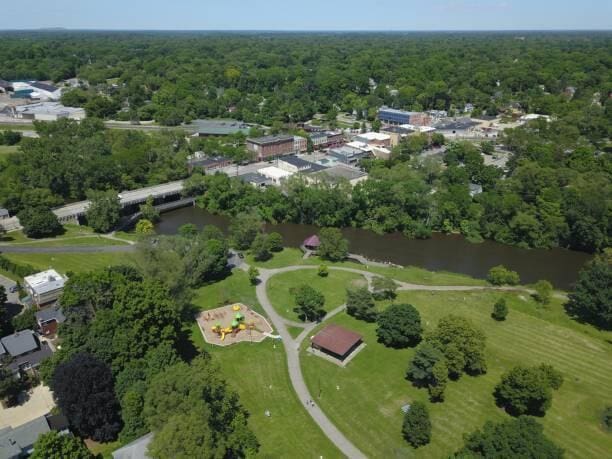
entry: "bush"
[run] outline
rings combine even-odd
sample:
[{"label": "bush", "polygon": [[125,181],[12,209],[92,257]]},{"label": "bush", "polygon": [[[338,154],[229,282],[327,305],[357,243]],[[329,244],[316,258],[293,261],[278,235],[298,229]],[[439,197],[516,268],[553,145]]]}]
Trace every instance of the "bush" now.
[{"label": "bush", "polygon": [[377,315],[374,300],[366,286],[361,288],[347,289],[346,311],[350,315],[357,319],[366,321],[367,322],[375,322]]},{"label": "bush", "polygon": [[405,413],[402,428],[402,434],[406,441],[416,448],[428,444],[431,439],[431,423],[427,407],[424,403],[416,401],[411,406],[409,410]]},{"label": "bush", "polygon": [[23,265],[15,263],[1,255],[0,256],[0,269],[10,272],[14,274],[19,277],[25,277],[34,274],[38,272],[36,269],[29,265]]},{"label": "bush", "polygon": [[391,278],[385,277],[381,277],[377,276],[372,279],[373,295],[376,300],[394,299],[396,297],[397,285]]},{"label": "bush", "polygon": [[545,280],[539,280],[534,286],[535,291],[534,298],[540,303],[545,304],[549,303],[552,297],[553,287],[551,283]]},{"label": "bush", "polygon": [[604,409],[601,419],[603,428],[608,432],[612,432],[612,407],[609,406]]},{"label": "bush", "polygon": [[510,270],[501,265],[494,267],[490,269],[487,278],[490,283],[494,285],[516,285],[520,283],[520,277],[518,273]]},{"label": "bush", "polygon": [[20,331],[30,329],[34,329],[37,325],[36,321],[34,308],[25,309],[21,314],[17,315],[12,318],[12,324],[15,331]]},{"label": "bush", "polygon": [[383,312],[378,315],[377,319],[378,327],[376,332],[379,341],[388,347],[399,348],[403,348],[416,345],[420,342],[422,330],[420,314],[411,304],[395,304],[390,306]]},{"label": "bush", "polygon": [[258,281],[259,271],[255,266],[250,266],[248,270],[248,274],[249,280],[252,285],[256,285]]},{"label": "bush", "polygon": [[508,309],[505,298],[500,298],[494,305],[492,314],[491,315],[495,320],[500,321],[504,321],[508,314]]},{"label": "bush", "polygon": [[329,274],[328,267],[325,265],[320,265],[318,268],[318,275],[321,277],[327,277]]}]

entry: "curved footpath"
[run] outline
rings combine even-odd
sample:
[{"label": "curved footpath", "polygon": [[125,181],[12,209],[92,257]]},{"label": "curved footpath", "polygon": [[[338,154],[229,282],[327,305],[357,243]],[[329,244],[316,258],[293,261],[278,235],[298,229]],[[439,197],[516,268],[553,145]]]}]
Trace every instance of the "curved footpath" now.
[{"label": "curved footpath", "polygon": [[[313,399],[307,387],[302,374],[300,363],[300,347],[302,342],[318,325],[344,310],[345,305],[340,306],[331,311],[319,322],[312,322],[300,323],[286,319],[279,314],[270,302],[267,293],[267,284],[270,278],[281,273],[305,269],[318,269],[313,265],[295,265],[282,268],[274,269],[259,268],[259,282],[256,287],[257,299],[265,311],[281,338],[286,352],[290,379],[293,387],[302,405],[325,434],[346,457],[353,459],[364,458],[366,457],[328,418],[318,405],[312,406],[307,403]],[[518,287],[462,286],[432,286],[408,283],[395,280],[398,285],[398,290],[453,291],[495,290],[508,291],[519,291],[532,294],[533,290]],[[340,267],[331,267],[328,269],[349,272],[363,275],[370,285],[373,277],[383,277],[379,274],[354,268]],[[299,327],[305,328],[295,340],[288,331],[286,326]],[[241,263],[240,268],[247,271],[249,267],[246,263]]]}]

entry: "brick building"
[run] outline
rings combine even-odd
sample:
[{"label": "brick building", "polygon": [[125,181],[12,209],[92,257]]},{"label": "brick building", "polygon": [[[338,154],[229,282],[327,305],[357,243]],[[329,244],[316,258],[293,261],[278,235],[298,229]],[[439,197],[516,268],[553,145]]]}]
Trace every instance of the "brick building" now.
[{"label": "brick building", "polygon": [[257,160],[263,160],[293,153],[294,149],[294,137],[290,135],[278,135],[276,136],[268,136],[256,138],[249,138],[246,140],[247,150],[252,153]]}]

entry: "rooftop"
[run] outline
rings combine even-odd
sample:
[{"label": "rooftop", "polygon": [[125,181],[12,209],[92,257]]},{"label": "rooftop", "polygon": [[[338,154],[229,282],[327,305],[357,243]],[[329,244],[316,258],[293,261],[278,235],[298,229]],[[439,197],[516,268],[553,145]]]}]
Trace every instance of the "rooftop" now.
[{"label": "rooftop", "polygon": [[42,294],[63,288],[65,283],[65,279],[53,269],[50,269],[24,278],[25,283],[33,290],[35,294]]},{"label": "rooftop", "polygon": [[0,217],[5,217],[9,216],[9,214],[8,210],[4,208],[0,208]]},{"label": "rooftop", "polygon": [[245,123],[241,121],[230,119],[198,119],[192,121],[191,125],[187,125],[188,128],[192,128],[196,133],[206,135],[228,135],[240,132],[247,134],[249,131],[249,126]]},{"label": "rooftop", "polygon": [[56,305],[37,311],[35,315],[38,323],[42,323],[51,320],[55,319],[59,323],[63,323],[66,319],[59,305],[55,304]]},{"label": "rooftop", "polygon": [[327,326],[312,338],[312,343],[321,348],[340,356],[343,356],[349,352],[352,348],[362,340],[362,336],[357,333],[344,328],[338,325],[333,324]]},{"label": "rooftop", "polygon": [[258,173],[254,172],[248,172],[250,173],[243,174],[238,176],[239,179],[244,182],[258,185],[265,184],[269,183],[271,181],[269,179]]},{"label": "rooftop", "polygon": [[279,159],[279,162],[284,162],[288,164],[292,165],[298,168],[298,169],[311,167],[314,164],[310,162],[293,155],[289,155],[291,156],[285,156]]},{"label": "rooftop", "polygon": [[78,113],[84,113],[84,108],[67,107],[58,102],[39,102],[41,103],[28,104],[15,107],[16,113],[27,114],[44,114],[67,115]]},{"label": "rooftop", "polygon": [[212,157],[207,157],[193,158],[188,160],[188,164],[192,166],[196,166],[205,167],[219,164],[228,162],[232,161],[228,158],[223,156],[214,156]]},{"label": "rooftop", "polygon": [[58,90],[58,88],[52,85],[40,82],[34,82],[30,83],[31,87],[49,92],[54,92]]},{"label": "rooftop", "polygon": [[248,138],[247,141],[253,143],[260,145],[265,145],[279,143],[289,142],[289,141],[293,143],[294,137],[290,135],[275,135],[277,136],[270,135],[272,136],[267,136],[256,138]]},{"label": "rooftop", "polygon": [[280,179],[288,177],[294,174],[279,168],[274,166],[270,166],[260,169],[258,172],[262,175],[269,178],[274,179]]},{"label": "rooftop", "polygon": [[4,429],[0,430],[0,459],[8,458],[21,457],[23,452],[30,452],[39,435],[50,431],[46,417],[42,416],[29,422],[17,427]]},{"label": "rooftop", "polygon": [[153,437],[153,433],[149,433],[113,452],[112,455],[113,459],[148,459],[149,457],[147,453],[148,445],[152,441]]},{"label": "rooftop", "polygon": [[45,360],[53,355],[53,352],[49,346],[46,342],[42,342],[40,349],[34,351],[14,358],[7,366],[7,368],[16,373],[22,366],[35,367]]},{"label": "rooftop", "polygon": [[16,357],[32,351],[38,349],[39,346],[35,338],[33,330],[24,330],[4,337],[0,340],[3,346],[12,357]]},{"label": "rooftop", "polygon": [[352,180],[366,176],[367,174],[358,169],[345,165],[341,164],[337,164],[324,170],[321,173],[329,176],[333,178],[343,178],[348,180]]},{"label": "rooftop", "polygon": [[390,107],[384,106],[383,106],[379,108],[379,112],[384,111],[388,113],[391,113],[405,115],[409,115],[418,113],[420,112],[415,112],[402,110],[396,109]]},{"label": "rooftop", "polygon": [[387,134],[376,132],[365,132],[367,133],[362,133],[357,136],[358,138],[365,139],[371,141],[376,140],[381,141],[385,141],[390,139],[390,136]]}]

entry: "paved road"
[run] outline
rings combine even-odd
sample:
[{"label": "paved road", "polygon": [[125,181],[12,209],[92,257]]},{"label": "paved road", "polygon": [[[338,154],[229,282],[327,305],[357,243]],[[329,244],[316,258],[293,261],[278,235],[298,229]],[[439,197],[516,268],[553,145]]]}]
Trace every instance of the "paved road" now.
[{"label": "paved road", "polygon": [[47,247],[21,246],[16,246],[0,246],[0,253],[39,253],[43,254],[48,253],[115,253],[130,252],[135,250],[135,245],[111,246],[69,246]]},{"label": "paved road", "polygon": [[0,274],[0,285],[4,286],[7,296],[7,302],[10,304],[19,304],[19,296],[17,292],[10,293],[12,287],[16,286],[16,282]]}]

